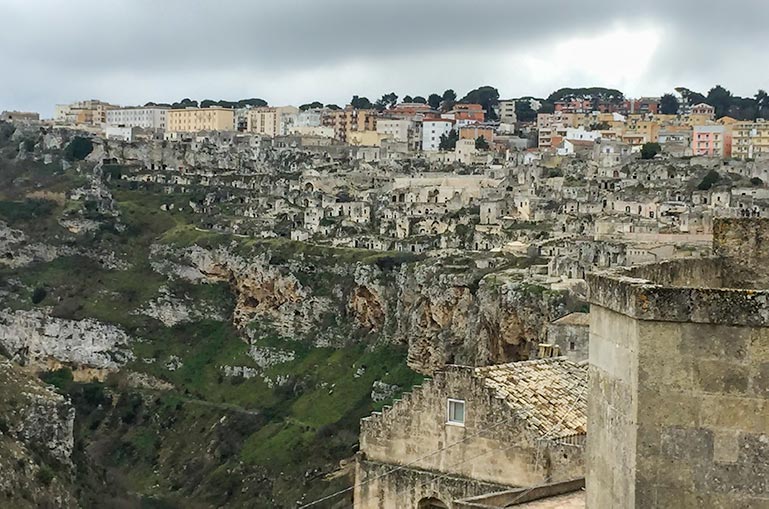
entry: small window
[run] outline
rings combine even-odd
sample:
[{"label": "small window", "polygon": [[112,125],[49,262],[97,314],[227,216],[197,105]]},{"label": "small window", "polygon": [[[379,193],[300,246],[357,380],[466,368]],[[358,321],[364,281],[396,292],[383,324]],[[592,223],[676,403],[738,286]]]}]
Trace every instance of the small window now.
[{"label": "small window", "polygon": [[574,343],[573,341],[569,343],[569,347],[570,351],[574,351],[575,349],[575,341]]},{"label": "small window", "polygon": [[452,399],[448,399],[448,410],[447,423],[457,425],[464,425],[465,419],[465,402],[462,400]]}]

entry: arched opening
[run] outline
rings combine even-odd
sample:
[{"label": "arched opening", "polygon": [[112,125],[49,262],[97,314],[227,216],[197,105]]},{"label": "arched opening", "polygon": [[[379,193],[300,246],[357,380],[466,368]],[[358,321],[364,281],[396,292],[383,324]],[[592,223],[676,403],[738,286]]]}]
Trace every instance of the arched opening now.
[{"label": "arched opening", "polygon": [[447,505],[439,499],[435,497],[431,497],[427,498],[423,498],[418,502],[417,509],[448,509]]}]

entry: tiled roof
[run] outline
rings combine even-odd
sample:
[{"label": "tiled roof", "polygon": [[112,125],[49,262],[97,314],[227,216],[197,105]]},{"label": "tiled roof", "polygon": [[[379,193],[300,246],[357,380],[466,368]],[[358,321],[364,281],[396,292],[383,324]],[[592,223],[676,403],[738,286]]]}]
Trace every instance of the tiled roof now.
[{"label": "tiled roof", "polygon": [[576,363],[563,357],[557,357],[474,368],[474,376],[483,379],[484,385],[493,390],[527,421],[529,427],[543,438],[555,439],[570,435],[586,433],[587,362]]}]

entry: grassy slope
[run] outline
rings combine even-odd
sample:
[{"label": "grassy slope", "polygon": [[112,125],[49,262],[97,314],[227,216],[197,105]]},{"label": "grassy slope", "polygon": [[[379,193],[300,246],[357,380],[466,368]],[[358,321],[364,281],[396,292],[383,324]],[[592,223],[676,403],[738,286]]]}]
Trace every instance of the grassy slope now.
[{"label": "grassy slope", "polygon": [[[70,383],[62,372],[51,376],[78,404],[78,445],[83,454],[95,460],[109,478],[110,493],[94,493],[106,487],[83,481],[83,505],[96,506],[100,496],[122,497],[123,492],[134,492],[146,497],[144,504],[189,507],[227,504],[233,506],[290,506],[305,493],[311,498],[344,486],[350,479],[323,480],[321,474],[334,468],[338,461],[353,454],[359,419],[378,407],[369,398],[374,379],[408,388],[420,378],[405,367],[405,352],[387,346],[372,350],[358,344],[344,349],[314,348],[266,334],[259,344],[296,351],[294,361],[268,368],[265,374],[273,380],[283,376],[288,382],[271,387],[259,377],[248,379],[222,377],[220,365],[253,366],[246,345],[228,323],[210,320],[171,327],[133,312],[155,296],[165,279],[152,271],[147,260],[152,241],[217,243],[230,237],[196,231],[187,213],[160,211],[160,204],[185,204],[185,197],[162,195],[121,185],[114,188],[125,229],[122,233],[109,227],[77,239],[57,225],[56,218],[70,203],[19,216],[19,200],[0,208],[0,217],[37,240],[70,244],[96,249],[114,249],[133,264],[129,271],[107,270],[91,259],[75,255],[14,270],[0,269],[1,279],[18,278],[27,286],[2,304],[30,309],[31,288],[45,287],[48,295],[37,306],[52,306],[58,316],[77,319],[91,317],[121,326],[143,341],[134,344],[137,360],[128,367],[175,383],[179,392],[165,393],[128,389],[118,377],[111,386]],[[245,250],[268,248],[275,256],[286,259],[299,253],[322,264],[331,256],[337,261],[389,264],[402,259],[396,253],[377,254],[360,250],[331,250],[283,240],[243,241]],[[59,192],[82,184],[82,177],[72,171],[64,175],[42,167],[29,173],[24,181],[25,189],[54,189]],[[226,285],[187,285],[172,284],[172,291],[218,306],[232,306]],[[170,356],[181,358],[182,366],[173,372],[165,367]],[[5,199],[24,195],[21,189],[6,191]],[[237,411],[237,407],[259,412],[258,416]],[[364,365],[366,369],[360,377],[355,372]]]}]

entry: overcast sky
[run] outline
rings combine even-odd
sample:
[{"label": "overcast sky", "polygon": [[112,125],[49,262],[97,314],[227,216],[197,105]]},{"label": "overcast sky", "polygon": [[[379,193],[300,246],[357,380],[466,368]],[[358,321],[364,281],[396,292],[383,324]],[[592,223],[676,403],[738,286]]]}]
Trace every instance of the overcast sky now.
[{"label": "overcast sky", "polygon": [[315,100],[343,105],[353,94],[366,95],[372,100],[391,90],[400,95],[424,95],[452,88],[460,95],[485,83],[497,87],[504,98],[526,95],[543,96],[563,86],[602,86],[618,88],[630,96],[659,95],[679,85],[704,92],[718,82],[739,95],[753,95],[758,88],[769,88],[769,0],[646,0],[637,3],[618,0],[135,0],[0,0],[0,109],[34,110],[50,117],[54,104],[94,98],[125,105],[174,101],[186,97],[200,100],[260,97],[275,105],[298,104]]}]

